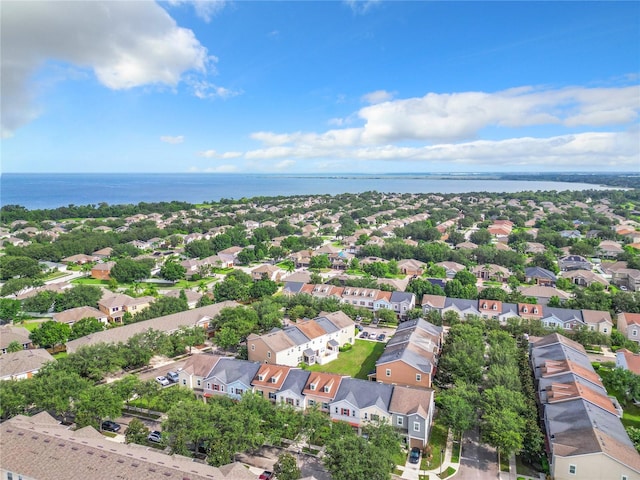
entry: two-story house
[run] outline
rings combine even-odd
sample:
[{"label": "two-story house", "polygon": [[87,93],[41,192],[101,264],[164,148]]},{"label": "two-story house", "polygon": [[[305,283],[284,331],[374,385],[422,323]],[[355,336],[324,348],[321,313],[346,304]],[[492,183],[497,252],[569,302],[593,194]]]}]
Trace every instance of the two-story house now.
[{"label": "two-story house", "polygon": [[310,372],[307,382],[302,392],[306,398],[307,408],[317,408],[324,412],[329,413],[330,404],[335,398],[341,382],[344,377],[337,374],[321,372]]},{"label": "two-story house", "polygon": [[252,381],[260,367],[260,363],[243,360],[239,360],[227,357],[223,357],[218,360],[212,370],[204,380],[203,396],[206,398],[216,395],[225,395],[237,400],[241,399],[242,394],[248,391],[253,391]]},{"label": "two-story house", "polygon": [[394,386],[346,377],[342,379],[337,394],[329,406],[331,419],[335,421],[345,421],[360,431],[360,427],[368,422],[385,420],[390,423],[391,417],[389,406]]},{"label": "two-story house", "polygon": [[618,331],[624,335],[628,339],[640,343],[640,313],[631,313],[623,312],[618,314],[617,321],[617,327]]},{"label": "two-story house", "polygon": [[391,423],[399,432],[408,448],[416,448],[424,449],[427,445],[429,437],[435,409],[434,391],[430,389],[420,389],[401,386],[394,386],[389,407],[389,411],[391,414]]},{"label": "two-story house", "polygon": [[138,298],[131,297],[125,294],[106,295],[98,301],[99,310],[107,315],[109,322],[118,323],[122,323],[124,314],[128,312],[133,315],[147,308],[155,299],[154,297],[150,296],[136,297]]}]

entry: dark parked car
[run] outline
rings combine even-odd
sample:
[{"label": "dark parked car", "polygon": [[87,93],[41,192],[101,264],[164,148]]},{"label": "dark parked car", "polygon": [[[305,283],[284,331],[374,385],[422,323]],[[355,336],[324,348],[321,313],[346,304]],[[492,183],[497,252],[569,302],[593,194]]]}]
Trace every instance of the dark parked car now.
[{"label": "dark parked car", "polygon": [[103,421],[101,426],[102,430],[114,432],[118,432],[121,428],[120,424],[117,423],[109,420]]},{"label": "dark parked car", "polygon": [[156,443],[160,443],[162,439],[161,432],[159,431],[153,431],[151,432],[150,432],[147,438],[148,441]]},{"label": "dark parked car", "polygon": [[417,464],[419,462],[420,458],[420,449],[414,446],[411,450],[409,458],[409,462],[413,464]]},{"label": "dark parked car", "polygon": [[368,338],[369,334],[368,332],[364,331],[358,336],[361,338]]},{"label": "dark parked car", "polygon": [[386,335],[384,334],[380,334],[377,336],[377,340],[380,341],[384,341],[386,337]]}]

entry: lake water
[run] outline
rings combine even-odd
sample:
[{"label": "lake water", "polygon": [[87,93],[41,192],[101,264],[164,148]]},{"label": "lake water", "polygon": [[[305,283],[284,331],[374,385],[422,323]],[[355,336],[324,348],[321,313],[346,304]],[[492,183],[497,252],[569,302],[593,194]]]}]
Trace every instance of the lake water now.
[{"label": "lake water", "polygon": [[205,201],[217,201],[223,198],[238,199],[243,197],[354,193],[373,191],[393,193],[447,193],[536,191],[602,189],[608,188],[591,184],[541,181],[523,181],[492,179],[459,179],[454,176],[442,178],[423,174],[354,175],[330,175],[294,174],[288,175],[192,174],[26,174],[8,173],[0,176],[0,205],[21,205],[30,209],[56,208],[62,206],[96,204],[104,202],[111,204],[136,204],[140,202],[185,201],[192,203],[201,203]]}]

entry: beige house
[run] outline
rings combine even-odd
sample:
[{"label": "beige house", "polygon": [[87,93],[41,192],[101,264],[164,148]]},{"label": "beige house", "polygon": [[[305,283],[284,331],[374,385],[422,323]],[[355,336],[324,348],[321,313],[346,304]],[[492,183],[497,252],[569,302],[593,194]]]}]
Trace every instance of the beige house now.
[{"label": "beige house", "polygon": [[623,312],[618,314],[617,323],[617,327],[618,331],[624,335],[628,339],[640,343],[640,314],[636,313],[629,313]]},{"label": "beige house", "polygon": [[311,365],[316,363],[323,364],[337,359],[340,347],[348,343],[352,345],[355,341],[355,323],[342,311],[330,313],[322,313],[319,317],[300,321],[283,329],[278,329],[263,335],[252,334],[247,338],[248,356],[249,360],[273,364],[286,365],[294,367],[302,363]]},{"label": "beige house", "polygon": [[42,366],[47,363],[56,360],[44,349],[29,349],[0,355],[0,380],[20,380],[30,378],[39,371]]},{"label": "beige house", "polygon": [[582,310],[582,316],[584,321],[590,330],[605,334],[610,335],[613,329],[613,322],[610,313],[607,311]]},{"label": "beige house", "polygon": [[106,325],[108,322],[108,315],[100,310],[87,306],[83,306],[66,310],[53,315],[53,320],[57,322],[67,324],[71,326],[80,320],[86,318],[95,318]]},{"label": "beige house", "polygon": [[253,391],[259,395],[270,400],[271,402],[275,403],[277,394],[282,388],[291,368],[287,366],[282,365],[262,364],[254,377],[251,383],[253,387]]},{"label": "beige house", "polygon": [[114,295],[107,295],[98,301],[98,306],[101,312],[105,313],[107,315],[109,322],[122,323],[124,314],[128,312],[133,315],[147,308],[156,299],[151,296],[145,296],[136,298],[123,294],[116,294]]}]

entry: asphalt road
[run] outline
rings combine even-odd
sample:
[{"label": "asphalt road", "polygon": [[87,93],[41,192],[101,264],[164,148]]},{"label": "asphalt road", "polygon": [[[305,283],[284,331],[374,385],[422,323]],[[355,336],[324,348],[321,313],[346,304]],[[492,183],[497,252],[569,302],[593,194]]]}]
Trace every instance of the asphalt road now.
[{"label": "asphalt road", "polygon": [[479,433],[477,428],[472,431],[467,432],[464,437],[461,455],[461,465],[459,471],[455,476],[456,480],[494,480],[499,478],[499,474],[497,460],[497,453],[495,449],[485,444],[479,443]]}]

